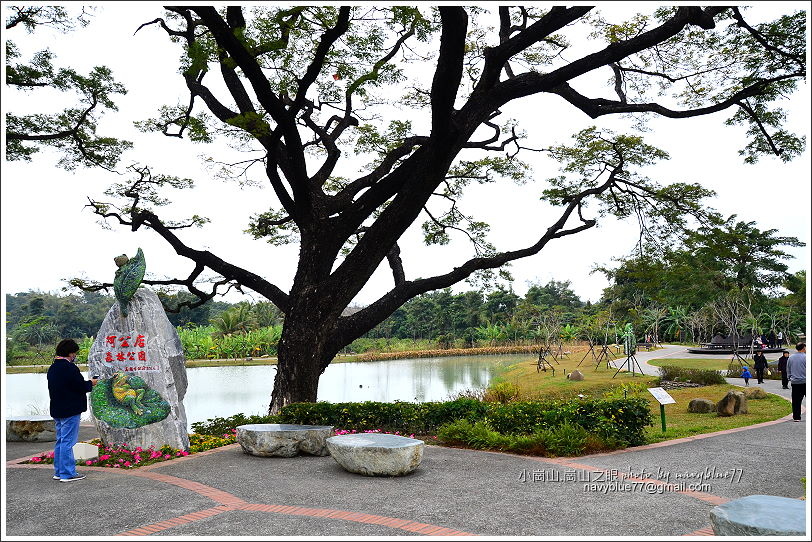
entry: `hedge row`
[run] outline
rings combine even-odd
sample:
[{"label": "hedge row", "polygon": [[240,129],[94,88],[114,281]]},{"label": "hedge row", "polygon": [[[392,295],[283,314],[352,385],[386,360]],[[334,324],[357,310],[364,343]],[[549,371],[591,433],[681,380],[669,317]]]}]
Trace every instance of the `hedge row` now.
[{"label": "hedge row", "polygon": [[375,429],[425,435],[436,433],[441,426],[462,419],[487,422],[494,430],[504,434],[528,434],[540,430],[546,430],[566,424],[575,424],[605,439],[611,439],[633,446],[645,443],[644,428],[652,423],[653,419],[646,400],[637,398],[606,400],[534,401],[521,401],[504,404],[484,402],[473,399],[462,398],[454,401],[418,403],[398,402],[390,403],[372,402],[350,403],[299,403],[286,406],[281,410],[279,418],[282,423],[324,425],[357,430]]},{"label": "hedge row", "polygon": [[659,368],[660,376],[660,380],[691,382],[703,385],[707,385],[726,384],[725,378],[720,371],[703,369],[692,369],[675,366],[664,365]]},{"label": "hedge row", "polygon": [[466,419],[473,423],[482,421],[499,433],[510,435],[525,435],[566,425],[577,425],[605,440],[632,446],[645,443],[644,428],[653,422],[647,400],[638,398],[600,400],[540,401],[520,401],[503,404],[467,398],[461,398],[453,401],[416,403],[403,402],[295,403],[282,408],[279,416],[247,416],[240,414],[227,418],[215,418],[192,424],[192,428],[196,433],[221,435],[240,425],[255,423],[278,423],[316,425],[331,425],[341,429],[361,431],[375,429],[386,431],[423,435],[435,434],[444,425]]}]

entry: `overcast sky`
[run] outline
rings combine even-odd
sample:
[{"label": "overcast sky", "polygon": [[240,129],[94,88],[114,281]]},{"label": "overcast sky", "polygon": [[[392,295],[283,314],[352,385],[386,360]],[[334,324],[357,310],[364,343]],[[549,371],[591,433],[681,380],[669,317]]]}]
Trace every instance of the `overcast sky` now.
[{"label": "overcast sky", "polygon": [[[276,203],[269,187],[243,187],[214,180],[201,166],[200,154],[216,156],[217,146],[190,146],[187,142],[154,134],[139,134],[131,122],[152,116],[159,105],[186,101],[182,79],[177,73],[177,50],[157,26],[146,27],[133,37],[136,27],[163,14],[160,3],[103,3],[87,27],[62,36],[44,29],[31,36],[18,27],[6,35],[20,46],[24,57],[47,45],[56,55],[55,64],[86,72],[96,65],[107,65],[130,92],[115,99],[121,110],[105,114],[97,132],[135,141],[135,148],[122,159],[122,166],[137,160],[158,172],[196,179],[198,189],[166,195],[177,200],[159,214],[181,218],[196,213],[213,219],[201,230],[184,230],[180,237],[193,248],[208,249],[228,261],[254,271],[287,290],[295,270],[297,247],[276,248],[243,234],[249,216]],[[103,191],[111,182],[124,180],[101,170],[78,169],[70,173],[57,168],[55,155],[42,151],[31,163],[4,162],[2,170],[2,289],[5,294],[31,290],[56,291],[65,286],[65,279],[78,276],[111,282],[115,268],[112,258],[124,252],[132,257],[139,246],[145,250],[149,278],[188,274],[192,267],[188,260],[178,257],[155,233],[143,229],[135,233],[116,225],[110,231],[100,228],[94,215],[84,207],[89,196],[104,201]],[[736,151],[744,146],[744,128],[723,126],[730,113],[724,113],[686,120],[653,119],[646,141],[670,152],[671,159],[645,171],[658,182],[699,182],[719,194],[708,204],[725,214],[737,214],[740,220],[755,221],[760,229],[777,228],[779,235],[794,236],[809,244],[810,218],[810,160],[808,151],[788,165],[768,156],[753,166],[744,165]],[[608,220],[593,230],[552,242],[539,255],[513,263],[515,292],[523,294],[531,282],[567,281],[583,300],[597,301],[607,284],[602,274],[589,274],[592,267],[628,253],[637,238],[636,224]],[[491,241],[500,249],[521,248],[558,218],[537,200],[542,186],[532,183],[520,186],[502,182],[473,188],[466,194],[464,210],[492,223]],[[504,113],[520,118],[532,148],[568,142],[568,136],[592,124],[620,129],[630,122],[620,119],[591,120],[555,97],[528,98]],[[402,243],[407,278],[428,277],[462,263],[469,256],[465,246],[421,248],[417,227]],[[72,98],[45,92],[27,96],[4,91],[2,109],[16,112],[55,111]],[[785,107],[790,111],[788,129],[808,135],[810,124],[810,95],[806,84]],[[360,304],[370,303],[393,285],[385,264],[355,301]],[[540,155],[525,156],[533,167],[533,177],[541,180],[558,174],[556,164]],[[795,257],[788,262],[791,272],[809,268],[809,246],[785,249]],[[808,8],[808,2],[757,3],[769,15]],[[628,5],[607,2],[600,7],[606,16]],[[462,283],[456,291],[470,289]]]}]

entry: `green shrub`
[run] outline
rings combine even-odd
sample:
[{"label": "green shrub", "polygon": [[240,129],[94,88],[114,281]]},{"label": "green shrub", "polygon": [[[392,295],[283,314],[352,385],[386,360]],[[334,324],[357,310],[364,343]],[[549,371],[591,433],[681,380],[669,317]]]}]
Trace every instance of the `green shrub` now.
[{"label": "green shrub", "polygon": [[725,374],[726,377],[731,378],[737,378],[741,377],[742,370],[742,366],[740,362],[736,360],[732,360],[728,365]]},{"label": "green shrub", "polygon": [[488,411],[488,420],[495,430],[503,433],[520,434],[528,434],[540,430],[548,430],[567,423],[579,425],[603,439],[625,446],[629,445],[633,446],[645,443],[644,428],[652,423],[653,419],[646,398],[627,398],[614,400],[526,401],[516,402],[502,405],[492,404]]},{"label": "green shrub", "polygon": [[558,456],[574,456],[581,455],[585,450],[589,433],[586,429],[579,425],[567,422],[549,431],[548,436],[545,443],[551,454]]},{"label": "green shrub", "polygon": [[368,401],[357,403],[331,403],[327,402],[307,403],[296,403],[283,407],[280,412],[282,423],[310,424],[315,425],[331,425],[351,430],[379,429],[386,431],[399,431],[405,433],[426,434],[435,432],[439,426],[450,421],[461,419],[470,419],[474,420],[484,418],[487,407],[486,404],[475,399],[462,398],[452,401],[419,403],[397,402],[389,403]]},{"label": "green shrub", "polygon": [[253,415],[247,416],[241,413],[230,417],[225,418],[221,417],[211,418],[203,422],[195,422],[191,424],[193,432],[200,435],[214,435],[221,436],[230,432],[237,427],[241,425],[256,424],[281,423],[279,416],[265,415]]},{"label": "green shrub", "polygon": [[519,395],[519,388],[515,384],[508,382],[495,382],[486,389],[484,396],[484,400],[488,402],[508,403],[517,399]]},{"label": "green shrub", "polygon": [[720,371],[699,369],[692,369],[674,366],[664,365],[659,368],[660,376],[660,380],[671,381],[678,381],[691,382],[703,385],[714,385],[726,383],[725,378]]},{"label": "green shrub", "polygon": [[578,424],[565,423],[551,430],[538,430],[531,434],[524,435],[504,434],[497,431],[485,421],[471,422],[467,420],[459,420],[442,426],[438,431],[438,439],[441,443],[449,445],[463,445],[477,449],[486,449],[547,456],[573,456],[580,455],[589,450],[598,450],[612,448],[607,442],[596,435],[590,433]]},{"label": "green shrub", "polygon": [[459,420],[441,426],[438,430],[437,438],[442,443],[452,445],[463,445],[477,449],[486,449],[516,452],[526,452],[535,446],[534,437],[526,435],[521,436],[505,435],[496,431],[485,421],[481,420],[473,423],[468,420]]},{"label": "green shrub", "polygon": [[461,398],[453,401],[420,403],[394,402],[331,403],[327,402],[290,404],[282,408],[279,417],[281,423],[327,425],[358,431],[376,429],[424,435],[437,432],[441,426],[461,420],[466,420],[474,424],[478,421],[485,421],[491,429],[503,435],[529,435],[542,430],[549,430],[564,424],[577,424],[614,447],[645,444],[644,428],[653,422],[647,401],[642,398],[633,398],[612,400],[566,401],[518,401],[510,403],[490,403],[468,398]]},{"label": "green shrub", "polygon": [[[738,361],[734,360],[729,363],[726,371],[724,374],[729,378],[741,378],[742,364]],[[769,375],[766,370],[763,377],[766,379],[777,380],[781,380],[781,374],[777,367],[777,362],[768,362]],[[756,375],[754,367],[746,362],[744,362],[744,366],[748,366],[754,379]]]},{"label": "green shrub", "polygon": [[648,388],[647,384],[636,382],[627,382],[613,387],[602,395],[603,399],[621,399],[631,397],[648,397]]}]

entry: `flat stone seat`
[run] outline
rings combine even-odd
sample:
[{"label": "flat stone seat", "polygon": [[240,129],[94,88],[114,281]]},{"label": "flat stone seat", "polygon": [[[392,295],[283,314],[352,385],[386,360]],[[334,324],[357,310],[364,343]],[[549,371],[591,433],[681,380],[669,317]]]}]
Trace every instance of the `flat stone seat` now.
[{"label": "flat stone seat", "polygon": [[714,535],[719,536],[802,536],[806,535],[805,527],[806,523],[805,502],[801,500],[775,496],[761,495],[752,495],[742,498],[733,500],[713,508],[710,512],[710,517]]},{"label": "flat stone seat", "polygon": [[21,442],[19,441],[38,442],[49,442],[56,441],[55,420],[49,416],[45,415],[27,415],[27,416],[6,417],[6,441]]},{"label": "flat stone seat", "polygon": [[423,441],[397,435],[380,433],[365,433],[361,434],[348,434],[331,437],[327,439],[326,443],[332,457],[347,471],[369,476],[396,476],[403,475],[413,472],[419,465],[422,459],[423,451],[425,445]]},{"label": "flat stone seat", "polygon": [[263,457],[293,457],[302,453],[319,456],[324,456],[329,454],[324,441],[333,434],[333,426],[300,425],[286,424],[250,424],[237,427],[236,439],[245,453]]}]

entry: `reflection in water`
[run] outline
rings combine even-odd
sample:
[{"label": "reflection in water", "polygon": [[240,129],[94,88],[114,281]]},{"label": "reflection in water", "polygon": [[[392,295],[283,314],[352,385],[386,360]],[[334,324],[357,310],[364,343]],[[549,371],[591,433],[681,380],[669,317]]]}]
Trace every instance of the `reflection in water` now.
[{"label": "reflection in water", "polygon": [[[524,355],[503,355],[499,356],[460,356],[456,357],[411,359],[358,363],[336,363],[328,366],[320,380],[317,399],[332,402],[367,401],[396,401],[419,402],[444,400],[451,394],[464,390],[484,387],[502,367],[532,358]],[[237,414],[262,414],[267,412],[276,366],[230,366],[221,367],[189,368],[187,372],[189,384],[184,402],[188,423]],[[48,399],[46,374],[6,375],[6,417],[37,413],[48,414]]]}]

